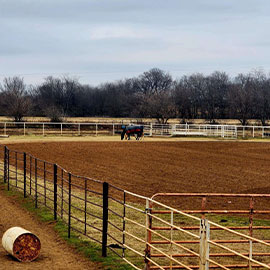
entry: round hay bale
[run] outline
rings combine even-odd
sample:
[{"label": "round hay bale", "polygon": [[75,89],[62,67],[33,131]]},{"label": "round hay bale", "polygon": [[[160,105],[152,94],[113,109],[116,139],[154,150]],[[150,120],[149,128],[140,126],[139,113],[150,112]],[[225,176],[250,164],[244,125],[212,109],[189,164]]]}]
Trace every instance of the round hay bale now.
[{"label": "round hay bale", "polygon": [[36,259],[40,253],[41,245],[40,241],[38,237],[32,233],[20,227],[12,227],[5,232],[2,238],[2,244],[5,250],[14,257],[18,260],[22,262],[30,262]]}]

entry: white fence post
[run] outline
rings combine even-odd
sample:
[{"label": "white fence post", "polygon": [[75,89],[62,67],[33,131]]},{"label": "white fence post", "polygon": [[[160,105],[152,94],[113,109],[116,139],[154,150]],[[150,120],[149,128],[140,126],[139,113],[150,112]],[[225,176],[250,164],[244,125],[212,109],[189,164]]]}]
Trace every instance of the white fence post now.
[{"label": "white fence post", "polygon": [[207,219],[201,219],[200,224],[200,259],[199,257],[200,263],[199,261],[200,266],[199,270],[209,270],[209,245],[208,241],[210,238],[210,226]]},{"label": "white fence post", "polygon": [[150,206],[151,208],[149,200],[147,198],[146,203],[146,212],[145,210],[146,216],[146,235],[145,237],[146,241],[145,258],[145,265],[144,270],[150,270],[150,262],[146,259],[149,258],[151,253],[151,249],[149,245],[147,244],[151,243],[151,234],[150,230],[147,230],[152,228],[152,218],[148,213],[152,212],[151,211]]},{"label": "white fence post", "polygon": [[113,122],[113,135],[115,135],[115,126]]},{"label": "white fence post", "polygon": [[7,123],[5,121],[4,126],[4,134],[6,137],[6,125]]},{"label": "white fence post", "polygon": [[43,122],[43,136],[45,136],[45,124]]},{"label": "white fence post", "polygon": [[24,121],[24,137],[26,134],[26,123]]},{"label": "white fence post", "polygon": [[173,248],[172,244],[173,238],[173,231],[174,227],[173,229],[174,221],[174,213],[175,212],[171,211],[171,223],[170,238],[170,242],[171,240],[170,247],[170,269],[172,269],[173,263]]},{"label": "white fence post", "polygon": [[80,136],[80,122],[78,125],[78,136]]},{"label": "white fence post", "polygon": [[174,124],[170,127],[172,127],[171,130],[172,128],[171,135],[174,135],[176,132],[176,124]]},{"label": "white fence post", "polygon": [[96,124],[96,137],[98,134],[98,124]]},{"label": "white fence post", "polygon": [[251,260],[253,256],[252,255],[253,251],[252,253],[253,248],[252,244],[252,240],[249,240],[249,260],[250,258],[249,263],[249,270],[252,270],[252,267]]},{"label": "white fence post", "polygon": [[153,125],[154,124],[150,123],[150,129],[149,136],[152,136],[153,134]]}]

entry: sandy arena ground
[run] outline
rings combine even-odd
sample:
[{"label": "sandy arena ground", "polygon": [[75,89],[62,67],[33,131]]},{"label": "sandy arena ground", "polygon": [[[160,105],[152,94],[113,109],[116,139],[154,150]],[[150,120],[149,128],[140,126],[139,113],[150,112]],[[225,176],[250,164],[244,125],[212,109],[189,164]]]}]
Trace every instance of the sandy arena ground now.
[{"label": "sandy arena ground", "polygon": [[143,195],[150,196],[159,192],[199,192],[232,193],[270,193],[270,185],[269,181],[270,171],[270,143],[264,142],[206,141],[170,141],[132,141],[104,142],[100,141],[82,142],[42,142],[9,144],[10,149],[28,152],[39,158],[58,164],[75,174],[87,176],[108,182],[124,189]]}]

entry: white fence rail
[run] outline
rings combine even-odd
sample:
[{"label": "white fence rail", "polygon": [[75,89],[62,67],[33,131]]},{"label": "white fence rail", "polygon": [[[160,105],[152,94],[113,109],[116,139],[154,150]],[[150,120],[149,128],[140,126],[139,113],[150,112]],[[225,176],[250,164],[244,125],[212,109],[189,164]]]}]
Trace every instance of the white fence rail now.
[{"label": "white fence rail", "polygon": [[146,132],[151,136],[200,136],[213,137],[232,138],[236,138],[237,136],[237,126],[233,125],[197,125],[191,124],[193,125],[185,124],[163,125],[154,124],[150,124],[147,128],[146,126]]},{"label": "white fence rail", "polygon": [[101,134],[112,135],[116,135],[114,134],[121,131],[122,123],[55,123],[49,122],[51,123],[45,122],[2,122],[0,125],[0,133],[5,136],[10,135],[38,135],[42,136],[53,135],[75,135],[79,136],[88,135],[94,135],[96,136]]},{"label": "white fence rail", "polygon": [[[55,135],[63,136],[64,135],[83,136],[92,135],[96,136],[101,135],[113,135],[121,133],[123,123],[118,122],[110,123],[60,123],[38,122],[0,122],[0,135],[8,136],[15,135],[38,135],[42,136]],[[244,138],[265,138],[270,137],[270,126],[249,126],[227,125],[213,125],[191,124],[159,124],[151,123],[149,124],[143,124],[145,136],[191,136],[218,137],[227,139]]]}]

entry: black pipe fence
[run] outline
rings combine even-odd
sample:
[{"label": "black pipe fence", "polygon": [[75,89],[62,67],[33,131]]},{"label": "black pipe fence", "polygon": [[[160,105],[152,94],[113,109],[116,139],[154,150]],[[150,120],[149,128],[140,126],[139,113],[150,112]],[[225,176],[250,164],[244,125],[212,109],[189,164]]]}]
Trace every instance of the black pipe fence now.
[{"label": "black pipe fence", "polygon": [[53,211],[55,221],[59,218],[68,226],[68,237],[70,237],[72,230],[98,243],[102,246],[102,256],[106,257],[108,248],[120,257],[125,255],[124,245],[125,241],[124,231],[125,227],[125,192],[121,189],[102,181],[75,175],[67,171],[60,166],[37,158],[27,153],[12,150],[5,146],[0,145],[0,180],[7,184],[7,189],[15,188],[21,191],[25,198],[29,197],[33,199],[36,209],[40,204]]}]

